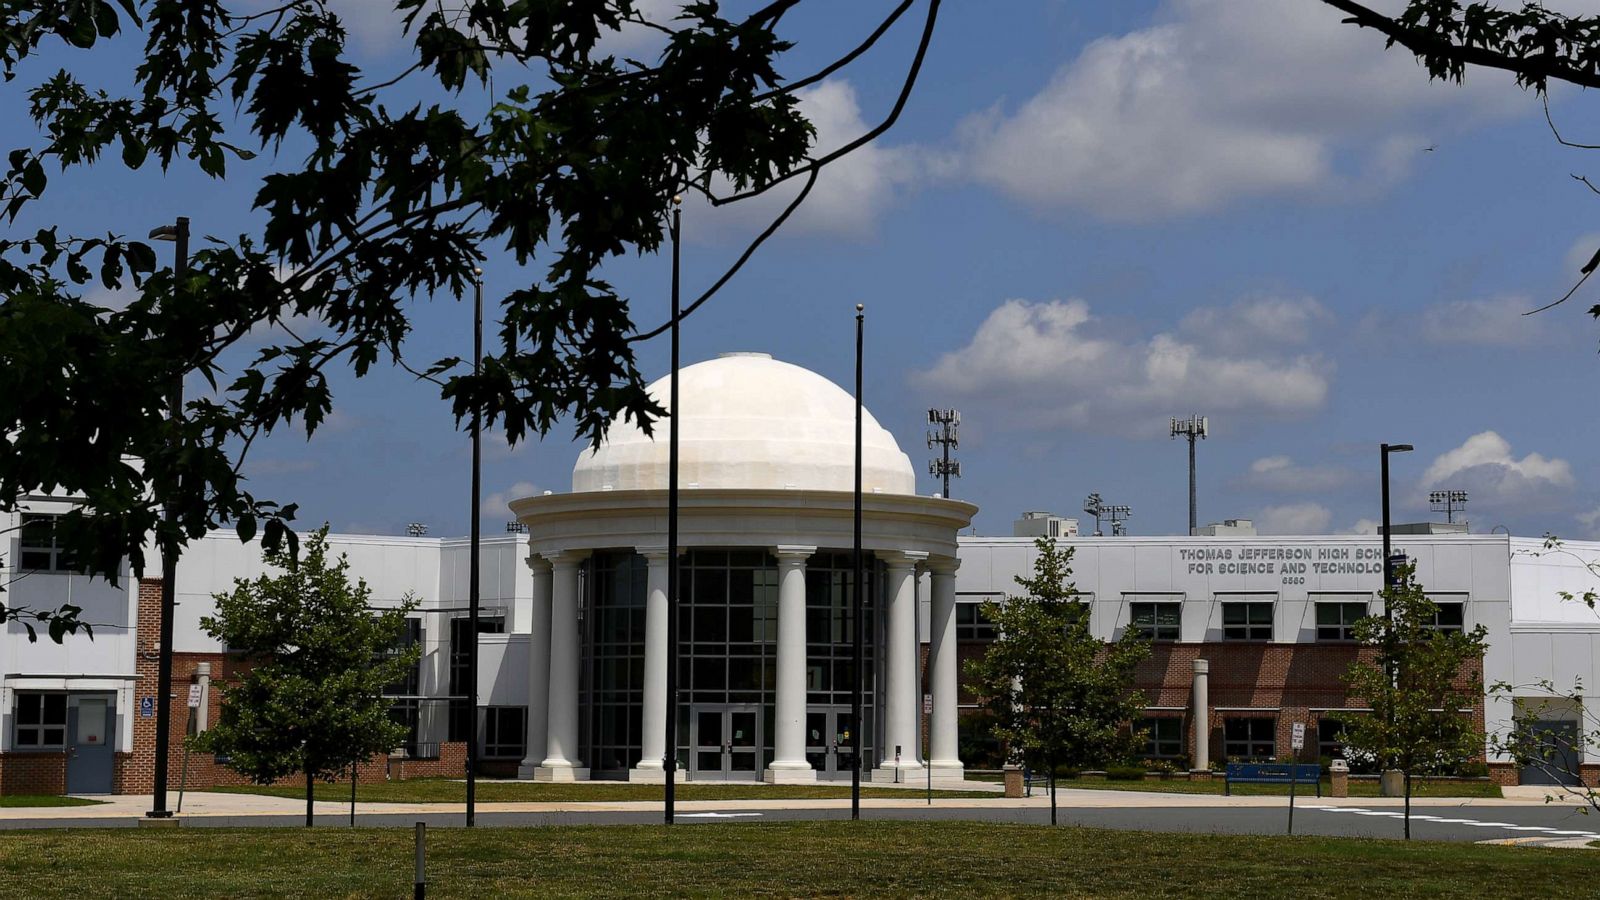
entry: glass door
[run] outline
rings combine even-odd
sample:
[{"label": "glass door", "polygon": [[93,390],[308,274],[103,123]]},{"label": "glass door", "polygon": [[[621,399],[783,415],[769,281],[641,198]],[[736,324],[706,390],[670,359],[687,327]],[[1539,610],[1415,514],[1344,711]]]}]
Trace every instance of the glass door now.
[{"label": "glass door", "polygon": [[697,781],[756,780],[760,778],[761,753],[760,708],[753,706],[696,705],[692,707],[690,745],[691,779]]},{"label": "glass door", "polygon": [[813,708],[806,716],[806,736],[807,740],[806,757],[820,780],[850,779],[852,752],[851,745],[851,715],[848,709]]}]

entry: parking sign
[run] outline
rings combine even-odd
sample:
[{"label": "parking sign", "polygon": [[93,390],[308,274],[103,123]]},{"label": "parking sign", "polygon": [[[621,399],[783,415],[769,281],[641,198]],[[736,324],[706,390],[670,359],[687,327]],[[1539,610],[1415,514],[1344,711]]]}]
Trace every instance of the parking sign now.
[{"label": "parking sign", "polygon": [[1297,722],[1292,724],[1291,749],[1296,750],[1300,750],[1304,748],[1305,742],[1305,724]]}]

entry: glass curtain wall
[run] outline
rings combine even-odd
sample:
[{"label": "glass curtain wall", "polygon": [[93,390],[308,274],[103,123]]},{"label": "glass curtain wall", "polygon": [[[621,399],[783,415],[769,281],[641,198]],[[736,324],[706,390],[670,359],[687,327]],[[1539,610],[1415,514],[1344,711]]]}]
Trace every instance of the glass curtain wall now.
[{"label": "glass curtain wall", "polygon": [[647,562],[631,550],[596,552],[587,563],[580,612],[580,632],[583,650],[580,686],[580,753],[595,778],[625,778],[627,770],[638,765],[642,750],[642,719],[647,589]]},{"label": "glass curtain wall", "polygon": [[[850,587],[854,572],[853,552],[823,550],[812,556],[807,562],[807,702],[809,710],[828,709],[839,711],[831,734],[824,734],[824,743],[841,740],[849,728],[848,716],[856,683],[853,674],[854,614]],[[880,629],[880,597],[884,568],[868,555],[863,564],[867,587],[863,657],[867,688],[862,714],[871,725],[863,736],[864,762],[868,768],[876,761],[878,693],[875,669]]]},{"label": "glass curtain wall", "polygon": [[777,648],[777,566],[775,557],[765,549],[693,549],[685,554],[680,571],[679,658],[678,760],[681,769],[688,769],[691,734],[690,715],[692,706],[759,706],[762,711],[757,770],[764,770],[773,757],[774,692]]}]

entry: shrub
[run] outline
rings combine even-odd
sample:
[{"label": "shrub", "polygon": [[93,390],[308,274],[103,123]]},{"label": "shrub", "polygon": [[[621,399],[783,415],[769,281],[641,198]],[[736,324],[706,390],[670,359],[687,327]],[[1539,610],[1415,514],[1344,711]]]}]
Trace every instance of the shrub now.
[{"label": "shrub", "polygon": [[1107,769],[1106,776],[1109,781],[1143,781],[1145,774],[1145,769],[1141,766],[1114,766]]}]

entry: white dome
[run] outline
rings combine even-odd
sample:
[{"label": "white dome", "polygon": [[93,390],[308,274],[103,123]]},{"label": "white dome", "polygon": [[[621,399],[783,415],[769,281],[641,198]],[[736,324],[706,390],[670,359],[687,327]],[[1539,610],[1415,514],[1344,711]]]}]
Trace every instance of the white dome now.
[{"label": "white dome", "polygon": [[[853,491],[855,401],[851,394],[816,373],[760,353],[731,353],[681,369],[679,487]],[[668,419],[655,422],[653,439],[631,422],[614,422],[603,445],[580,454],[573,471],[573,492],[668,488]],[[863,491],[914,495],[915,477],[909,459],[868,411],[863,417]],[[648,386],[649,393],[663,408],[669,404],[670,375]]]}]

